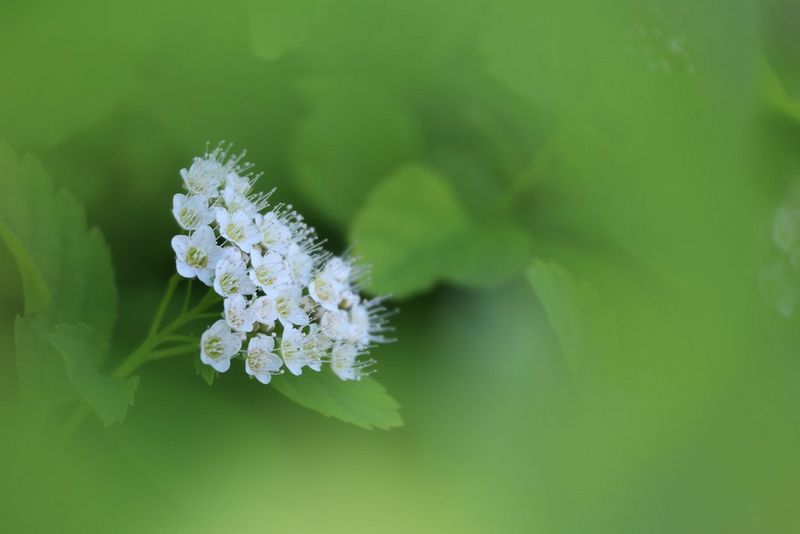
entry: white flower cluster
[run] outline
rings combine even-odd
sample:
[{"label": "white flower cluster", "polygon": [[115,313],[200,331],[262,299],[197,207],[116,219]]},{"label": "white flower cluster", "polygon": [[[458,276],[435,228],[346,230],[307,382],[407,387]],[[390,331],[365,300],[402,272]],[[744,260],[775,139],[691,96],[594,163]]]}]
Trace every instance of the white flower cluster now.
[{"label": "white flower cluster", "polygon": [[221,145],[194,160],[190,168],[179,171],[188,194],[175,194],[173,201],[173,215],[186,234],[172,238],[178,274],[187,278],[196,278],[224,297],[224,314],[200,338],[200,359],[219,372],[227,372],[232,358],[243,355],[247,374],[266,384],[285,367],[294,375],[300,375],[306,367],[318,372],[326,362],[338,377],[344,380],[359,380],[375,361],[360,359],[373,344],[386,342],[386,311],[380,298],[365,300],[358,295],[358,282],[364,274],[350,259],[333,256],[324,251],[314,232],[289,205],[268,206],[270,194],[252,194],[258,176],[250,172],[251,165],[242,162],[243,155],[229,156],[229,148]]}]

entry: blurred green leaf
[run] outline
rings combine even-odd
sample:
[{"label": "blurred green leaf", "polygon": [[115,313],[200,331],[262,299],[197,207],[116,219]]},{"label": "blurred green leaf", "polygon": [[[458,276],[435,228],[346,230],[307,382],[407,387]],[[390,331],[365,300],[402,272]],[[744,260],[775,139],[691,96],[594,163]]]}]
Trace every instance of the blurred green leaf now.
[{"label": "blurred green leaf", "polygon": [[474,287],[493,287],[523,272],[530,258],[530,237],[524,232],[514,225],[503,221],[472,222],[468,229],[456,237],[451,247],[453,257],[449,264],[448,279],[461,284]]},{"label": "blurred green leaf", "polygon": [[277,0],[269,2],[250,0],[248,4],[250,17],[248,16],[250,39],[257,57],[267,60],[274,60],[280,58],[283,54],[299,47],[309,38],[309,34],[320,22],[329,4],[329,0]]},{"label": "blurred green leaf", "polygon": [[763,93],[769,105],[778,112],[782,113],[796,121],[800,121],[800,101],[793,99],[786,91],[779,77],[767,62],[766,58],[762,56],[760,60],[761,84]]},{"label": "blurred green leaf", "polygon": [[386,391],[380,383],[368,376],[358,381],[342,381],[326,368],[322,372],[307,372],[299,376],[291,376],[281,375],[273,377],[272,382],[273,387],[292,401],[328,417],[333,417],[342,421],[367,429],[377,428],[386,430],[404,425],[399,412],[399,404]]},{"label": "blurred green leaf", "polygon": [[73,197],[64,190],[56,191],[42,166],[28,155],[19,160],[9,146],[0,143],[0,235],[14,255],[25,284],[26,300],[33,307],[25,312],[43,311],[45,303],[45,295],[49,295],[45,312],[52,324],[90,324],[102,338],[109,340],[116,316],[117,295],[109,250],[99,230],[88,228],[83,209]]},{"label": "blurred green leaf", "polygon": [[94,330],[84,325],[60,325],[47,337],[53,345],[58,350],[64,359],[67,376],[70,382],[106,425],[122,421],[126,414],[128,408],[132,403],[139,380],[138,375],[123,380],[101,374],[93,367],[93,362],[102,357],[108,349]]},{"label": "blurred green leaf", "polygon": [[11,253],[17,265],[22,280],[26,314],[38,313],[48,307],[50,300],[50,293],[38,267],[25,248],[5,224],[0,221],[0,237]]},{"label": "blurred green leaf", "polygon": [[0,6],[0,18],[6,24],[0,34],[0,47],[3,51],[4,82],[0,86],[0,138],[12,140],[20,146],[54,146],[71,134],[107,116],[130,93],[135,81],[135,72],[130,66],[138,51],[147,44],[152,28],[132,22],[144,20],[148,9],[142,5],[128,9],[94,0],[86,0],[80,5],[70,5],[56,2],[40,3],[23,11],[9,2]]},{"label": "blurred green leaf", "polygon": [[[69,387],[70,382],[85,398],[87,389],[92,387],[83,368],[96,368],[104,361],[115,320],[117,297],[109,249],[98,230],[88,228],[83,210],[76,200],[65,191],[56,191],[42,167],[29,156],[19,160],[8,146],[0,144],[0,236],[11,251],[24,282],[25,302],[25,316],[17,319],[15,330],[16,364],[20,382],[20,392],[34,425],[45,425],[48,414],[56,407],[77,399]],[[69,376],[64,374],[65,366],[47,338],[57,324],[78,324],[91,325],[95,347],[91,350],[78,349],[81,367],[67,366]],[[103,417],[114,413],[105,411]]]},{"label": "blurred green leaf", "polygon": [[351,235],[356,251],[373,269],[371,290],[380,293],[390,293],[400,298],[426,290],[442,279],[479,287],[491,287],[523,271],[528,259],[528,237],[512,225],[502,222],[473,221],[462,205],[448,182],[438,173],[422,165],[410,164],[396,171],[375,189],[354,222]]},{"label": "blurred green leaf", "polygon": [[535,260],[527,271],[528,278],[546,313],[549,321],[558,338],[564,357],[578,384],[585,391],[608,386],[613,359],[617,356],[619,341],[616,316],[593,287],[586,281],[577,279],[554,261]]},{"label": "blurred green leaf", "polygon": [[[481,29],[480,44],[490,72],[514,90],[535,102],[557,109],[562,106],[579,107],[585,100],[585,95],[595,82],[592,76],[597,67],[592,64],[595,50],[602,45],[593,26],[599,18],[587,15],[576,17],[577,6],[571,4],[553,3],[533,3],[523,0],[502,0],[488,5]],[[588,4],[580,9],[592,9]]]},{"label": "blurred green leaf", "polygon": [[397,296],[403,296],[428,289],[447,272],[449,247],[469,226],[468,216],[454,195],[448,183],[437,172],[420,165],[408,165],[395,172],[375,189],[354,222],[351,233],[356,250],[373,267],[372,288],[377,292],[390,292]]},{"label": "blurred green leaf", "polygon": [[384,92],[344,79],[320,79],[303,82],[301,88],[309,103],[310,113],[300,122],[291,148],[291,156],[295,179],[294,184],[320,214],[336,225],[345,225],[362,204],[372,185],[400,164],[414,158],[418,154],[421,141],[419,128],[411,112]]},{"label": "blurred green leaf", "polygon": [[66,377],[64,361],[47,338],[53,327],[47,317],[40,315],[17,316],[14,325],[14,343],[15,361],[21,405],[24,409],[24,421],[28,431],[32,433],[41,433],[58,423],[51,420],[55,412],[78,400],[77,392]]}]

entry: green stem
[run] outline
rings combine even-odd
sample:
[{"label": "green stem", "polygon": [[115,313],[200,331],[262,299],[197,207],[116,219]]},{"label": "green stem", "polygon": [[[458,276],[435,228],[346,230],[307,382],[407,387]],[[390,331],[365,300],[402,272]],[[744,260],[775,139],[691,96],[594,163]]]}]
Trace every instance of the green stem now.
[{"label": "green stem", "polygon": [[177,343],[197,343],[197,338],[192,336],[176,335],[167,335],[165,336],[160,336],[161,342],[164,343],[176,342]]},{"label": "green stem", "polygon": [[185,314],[189,309],[191,299],[193,284],[193,279],[189,279],[183,305],[181,309],[181,314]]},{"label": "green stem", "polygon": [[[189,309],[191,284],[187,289],[187,295],[179,315],[163,328],[161,326],[181,278],[176,275],[171,278],[146,337],[138,347],[126,357],[112,373],[113,378],[122,380],[127,378],[147,362],[190,353],[199,349],[197,337],[173,334],[179,329],[196,320],[208,318],[219,317],[218,313],[206,312],[210,307],[218,303],[219,298],[211,289],[193,308]],[[62,444],[66,442],[91,412],[91,407],[83,402],[73,413],[66,423]],[[182,345],[160,349],[163,344],[174,342],[183,343]]]},{"label": "green stem", "polygon": [[165,358],[199,351],[198,347],[195,343],[191,345],[185,345],[151,352],[147,361],[152,361]]},{"label": "green stem", "polygon": [[174,294],[181,277],[176,274],[171,277],[166,291],[155,316],[148,334],[148,339],[156,335]]}]

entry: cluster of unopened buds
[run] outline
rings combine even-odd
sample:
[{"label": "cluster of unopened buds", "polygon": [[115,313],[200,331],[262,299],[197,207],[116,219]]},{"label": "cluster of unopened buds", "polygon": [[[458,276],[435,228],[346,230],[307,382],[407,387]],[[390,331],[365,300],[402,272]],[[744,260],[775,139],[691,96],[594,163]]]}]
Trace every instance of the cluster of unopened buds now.
[{"label": "cluster of unopened buds", "polygon": [[314,231],[290,205],[269,205],[271,193],[253,193],[254,185],[259,176],[251,172],[251,165],[242,161],[243,154],[231,156],[229,146],[220,145],[193,160],[190,168],[179,171],[187,193],[173,196],[173,215],[185,233],[172,239],[177,271],[183,278],[196,278],[224,298],[224,313],[200,337],[200,360],[222,374],[230,368],[232,359],[242,356],[247,374],[266,384],[285,367],[292,375],[300,375],[305,367],[319,372],[326,363],[341,380],[358,380],[369,373],[368,369],[375,361],[362,358],[374,344],[386,342],[387,314],[382,298],[364,299],[359,294],[359,286],[366,273],[349,258],[334,256],[324,250]]}]

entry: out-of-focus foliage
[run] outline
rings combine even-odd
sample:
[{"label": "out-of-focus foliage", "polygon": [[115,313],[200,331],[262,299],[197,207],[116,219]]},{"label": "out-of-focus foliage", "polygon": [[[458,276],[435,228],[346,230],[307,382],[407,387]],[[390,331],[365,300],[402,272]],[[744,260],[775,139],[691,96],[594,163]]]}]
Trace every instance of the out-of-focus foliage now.
[{"label": "out-of-focus foliage", "polygon": [[609,387],[614,371],[615,362],[608,359],[619,355],[617,323],[613,310],[609,309],[597,291],[587,283],[576,280],[559,265],[538,260],[529,267],[528,277],[548,317],[550,323],[558,338],[563,355],[573,374],[578,385],[589,394],[597,394],[598,390]]},{"label": "out-of-focus foliage", "polygon": [[495,285],[521,273],[529,249],[526,235],[512,225],[476,219],[465,210],[448,181],[436,172],[417,164],[412,164],[400,169],[387,178],[376,188],[353,223],[352,239],[356,245],[356,254],[373,266],[372,289],[379,293],[388,293],[400,297],[429,289],[438,281],[443,279],[480,287]]},{"label": "out-of-focus foliage", "polygon": [[[63,190],[56,192],[44,169],[29,156],[19,160],[7,146],[0,146],[0,234],[16,262],[22,280],[25,303],[24,316],[16,317],[15,336],[15,364],[19,379],[19,392],[24,404],[25,418],[31,427],[40,429],[59,423],[48,420],[55,410],[72,401],[74,394],[70,384],[83,394],[95,389],[91,376],[105,359],[116,315],[117,294],[108,248],[98,230],[88,228],[83,210],[72,196]],[[62,323],[92,324],[92,346],[85,345],[81,354],[74,354],[74,348],[62,348],[61,352],[67,362],[66,368],[58,352],[51,346],[50,335]],[[90,393],[93,398],[92,405],[105,409],[104,400]],[[88,340],[88,336],[76,336],[80,343]],[[131,401],[123,400],[124,408]]]},{"label": "out-of-focus foliage", "polygon": [[122,379],[101,374],[94,366],[92,360],[107,352],[108,348],[98,344],[97,334],[87,326],[58,325],[48,339],[64,358],[64,366],[68,379],[83,399],[98,415],[106,425],[122,421],[125,417],[128,408],[132,403],[139,380],[138,376]]},{"label": "out-of-focus foliage", "polygon": [[[796,530],[800,392],[799,317],[774,310],[781,283],[759,288],[759,276],[777,260],[770,233],[775,209],[786,204],[800,176],[798,7],[785,0],[556,2],[512,0],[414,0],[388,3],[354,0],[105,3],[11,2],[0,4],[0,141],[0,260],[0,431],[0,457],[7,459],[0,491],[5,531],[196,532],[279,530],[329,532],[782,533]],[[209,141],[232,140],[264,174],[259,185],[304,213],[335,252],[349,250],[373,264],[371,291],[395,294],[397,343],[374,350],[379,380],[402,407],[404,427],[377,433],[323,418],[283,397],[364,426],[397,427],[397,405],[370,379],[355,391],[377,403],[353,407],[306,376],[265,387],[237,374],[198,376],[191,356],[146,365],[124,424],[105,427],[89,419],[63,451],[22,438],[31,403],[46,402],[51,425],[63,425],[70,414],[51,407],[112,397],[103,418],[111,422],[124,412],[126,384],[97,383],[77,366],[87,355],[104,376],[142,339],[172,270],[170,196],[179,189],[178,170]],[[88,323],[114,350],[70,350],[67,360],[51,344],[57,323],[76,333]],[[50,361],[59,372],[45,386],[26,390],[25,368],[12,354]],[[107,239],[119,289],[119,321],[115,321],[109,254],[75,202]]]}]

